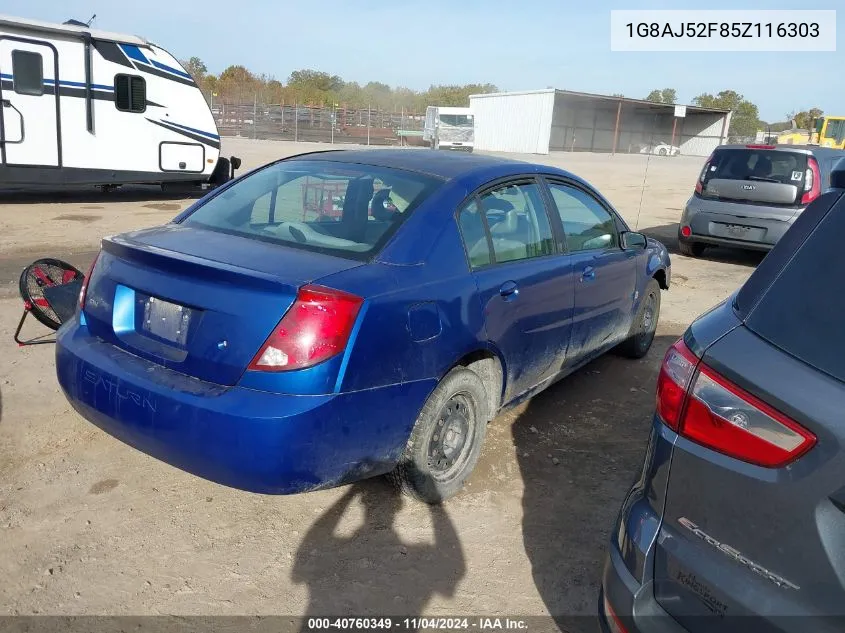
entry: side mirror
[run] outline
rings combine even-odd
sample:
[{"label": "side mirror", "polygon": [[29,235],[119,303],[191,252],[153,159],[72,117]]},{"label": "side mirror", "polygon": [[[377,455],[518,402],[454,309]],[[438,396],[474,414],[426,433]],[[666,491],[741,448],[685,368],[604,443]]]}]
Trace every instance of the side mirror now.
[{"label": "side mirror", "polygon": [[230,159],[230,163],[232,168],[236,170],[240,168],[242,163],[241,159],[238,157],[232,156]]},{"label": "side mirror", "polygon": [[622,234],[622,245],[625,250],[645,249],[647,245],[647,237],[641,233],[629,231]]}]

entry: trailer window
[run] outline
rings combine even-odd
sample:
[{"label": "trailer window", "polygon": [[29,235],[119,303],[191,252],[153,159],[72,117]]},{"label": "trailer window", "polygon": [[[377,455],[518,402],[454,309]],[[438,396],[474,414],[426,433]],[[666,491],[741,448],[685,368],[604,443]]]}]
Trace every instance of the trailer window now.
[{"label": "trailer window", "polygon": [[140,113],[146,111],[146,87],[144,78],[137,76],[119,74],[115,76],[115,104],[117,109],[121,111]]},{"label": "trailer window", "polygon": [[12,63],[14,91],[19,94],[25,95],[40,96],[44,94],[43,79],[43,63],[42,56],[37,53],[19,50],[12,51]]}]

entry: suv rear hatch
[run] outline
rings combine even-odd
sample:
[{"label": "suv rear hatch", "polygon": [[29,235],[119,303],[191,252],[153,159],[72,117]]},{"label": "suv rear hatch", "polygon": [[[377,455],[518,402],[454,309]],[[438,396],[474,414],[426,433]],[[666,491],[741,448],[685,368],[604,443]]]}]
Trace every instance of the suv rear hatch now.
[{"label": "suv rear hatch", "polygon": [[170,225],[105,240],[90,279],[85,302],[84,315],[90,332],[103,340],[140,357],[202,380],[224,385],[234,385],[295,299],[300,287],[319,278],[357,266],[360,262],[182,225]]},{"label": "suv rear hatch", "polygon": [[[738,293],[733,309],[745,325],[732,329],[704,352],[697,374],[690,372],[685,403],[676,399],[678,438],[673,449],[663,520],[655,551],[655,597],[662,607],[692,633],[715,631],[842,631],[842,621],[819,616],[845,616],[845,438],[845,356],[845,331],[841,326],[845,295],[836,291],[845,272],[845,260],[841,256],[841,236],[845,231],[845,201],[834,191],[811,205]],[[757,615],[761,620],[736,616]]]},{"label": "suv rear hatch", "polygon": [[717,149],[704,166],[696,190],[701,209],[713,212],[788,220],[795,216],[806,203],[801,202],[805,193],[813,188],[814,181],[819,178],[818,167],[814,159],[804,152],[771,149],[767,145]]}]

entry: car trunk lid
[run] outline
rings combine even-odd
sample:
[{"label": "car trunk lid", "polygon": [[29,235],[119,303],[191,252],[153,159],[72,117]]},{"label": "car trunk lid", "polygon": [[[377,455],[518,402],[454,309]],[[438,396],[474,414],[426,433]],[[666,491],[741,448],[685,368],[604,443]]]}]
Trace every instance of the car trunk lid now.
[{"label": "car trunk lid", "polygon": [[317,279],[362,264],[356,261],[303,251],[293,248],[186,226],[170,225],[105,240],[89,284],[84,312],[86,322],[92,334],[118,347],[156,363],[202,380],[224,385],[235,384],[270,333],[294,301],[299,287]]},{"label": "car trunk lid", "polygon": [[[692,633],[712,632],[716,620],[720,631],[746,631],[745,618],[724,616],[762,615],[758,630],[804,631],[807,620],[782,616],[845,615],[845,455],[837,448],[845,442],[845,427],[841,422],[841,412],[845,406],[845,385],[790,356],[742,326],[726,335],[705,352],[702,360],[709,368],[812,433],[818,439],[810,451],[782,468],[759,467],[715,452],[686,437],[678,437],[673,455],[664,515],[655,553],[655,597],[662,607]],[[820,621],[816,630],[828,631]]]}]

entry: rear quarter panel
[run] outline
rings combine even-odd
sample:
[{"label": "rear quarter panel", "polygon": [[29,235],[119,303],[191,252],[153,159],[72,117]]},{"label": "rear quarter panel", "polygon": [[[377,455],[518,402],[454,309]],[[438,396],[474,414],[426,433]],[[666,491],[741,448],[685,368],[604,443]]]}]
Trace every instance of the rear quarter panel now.
[{"label": "rear quarter panel", "polygon": [[324,279],[320,283],[367,297],[361,323],[342,378],[341,391],[355,391],[401,382],[432,381],[432,386],[461,356],[485,346],[484,326],[474,281],[469,273],[456,222],[452,219],[444,225],[425,261],[417,264],[401,265],[377,263],[336,274]]}]

